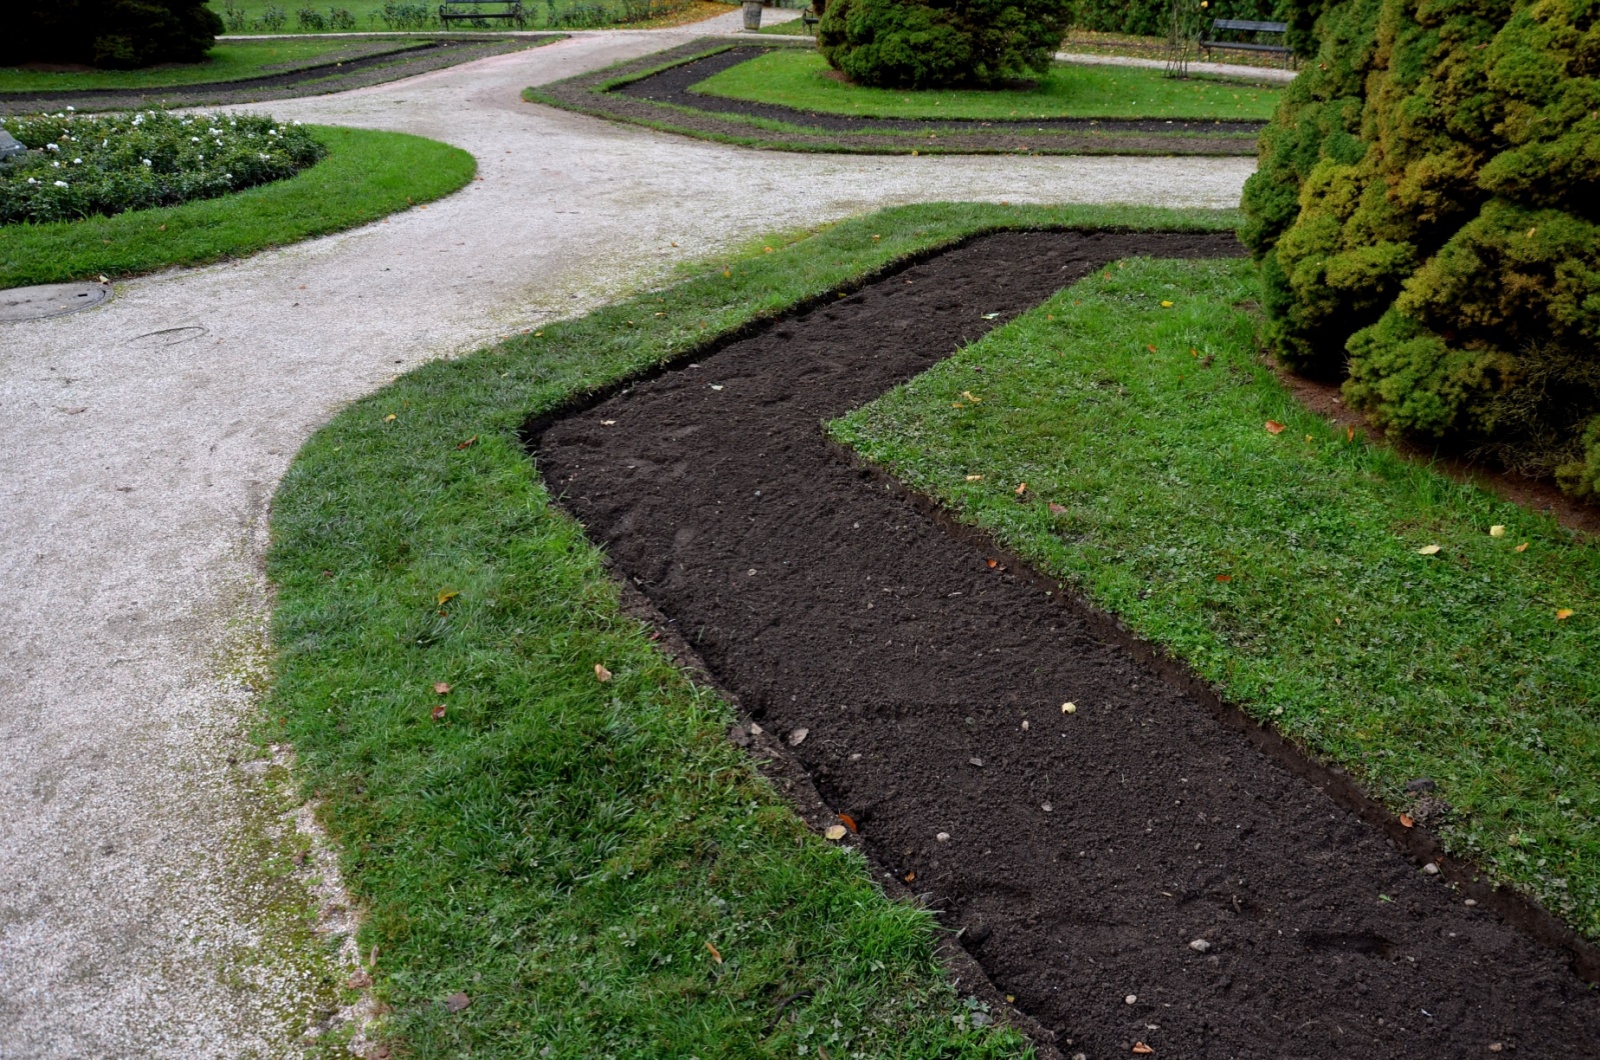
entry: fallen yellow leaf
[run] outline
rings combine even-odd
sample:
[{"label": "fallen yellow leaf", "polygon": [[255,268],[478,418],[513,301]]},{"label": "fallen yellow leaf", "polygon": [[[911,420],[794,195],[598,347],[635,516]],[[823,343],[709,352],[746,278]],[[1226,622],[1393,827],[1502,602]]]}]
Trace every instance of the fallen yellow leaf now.
[{"label": "fallen yellow leaf", "polygon": [[1174,306],[1173,302],[1169,300],[1164,300],[1160,303],[1163,308],[1170,308]]},{"label": "fallen yellow leaf", "polygon": [[1417,552],[1422,555],[1429,556],[1436,554],[1441,551],[1441,546],[1434,544],[1429,544],[1418,549]]},{"label": "fallen yellow leaf", "polygon": [[437,603],[442,606],[451,600],[460,595],[458,590],[446,589],[440,591],[437,595]]},{"label": "fallen yellow leaf", "polygon": [[1519,553],[1525,552],[1529,546],[1529,542],[1524,542],[1515,547],[1515,551]]},{"label": "fallen yellow leaf", "polygon": [[982,399],[973,395],[968,391],[962,391],[962,396],[973,403],[981,403]]},{"label": "fallen yellow leaf", "polygon": [[1015,494],[1020,496],[1026,492],[1027,488],[1027,482],[1023,482],[1018,485],[1014,491]]},{"label": "fallen yellow leaf", "polygon": [[969,482],[978,481],[983,478],[983,474],[970,474],[965,476],[965,480]]},{"label": "fallen yellow leaf", "polygon": [[1489,534],[1491,537],[1500,538],[1505,536],[1506,532],[1506,526],[1497,524],[1490,527]]},{"label": "fallen yellow leaf", "polygon": [[384,418],[384,422],[392,422],[396,420],[396,414],[391,413]]},{"label": "fallen yellow leaf", "polygon": [[603,683],[607,682],[613,677],[612,672],[607,669],[603,664],[596,663],[594,669],[597,680]]},{"label": "fallen yellow leaf", "polygon": [[716,963],[723,964],[723,958],[718,949],[713,943],[708,940],[704,944],[705,948],[709,951]]},{"label": "fallen yellow leaf", "polygon": [[1285,425],[1273,420],[1268,420],[1265,424],[1265,429],[1270,433],[1274,435],[1282,433],[1285,429]]},{"label": "fallen yellow leaf", "polygon": [[1574,613],[1572,609],[1563,608],[1556,611],[1556,620],[1564,620],[1572,616]]},{"label": "fallen yellow leaf", "polygon": [[451,686],[445,682],[441,681],[435,683],[433,688],[437,695],[445,695],[451,691]]}]

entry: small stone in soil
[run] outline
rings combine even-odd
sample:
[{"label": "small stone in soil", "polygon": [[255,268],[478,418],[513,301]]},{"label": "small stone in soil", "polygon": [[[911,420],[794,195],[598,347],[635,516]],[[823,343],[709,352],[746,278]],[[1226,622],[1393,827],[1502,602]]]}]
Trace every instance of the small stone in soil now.
[{"label": "small stone in soil", "polygon": [[1133,994],[1129,994],[1123,999],[1127,1005],[1134,1005],[1137,1001],[1137,995]]},{"label": "small stone in soil", "polygon": [[1434,875],[1438,874],[1440,870],[1437,864],[1431,862],[1424,864],[1421,870],[1424,873],[1430,875]]},{"label": "small stone in soil", "polygon": [[938,832],[935,838],[939,842],[947,842],[950,838],[950,834],[946,832]]},{"label": "small stone in soil", "polygon": [[1207,953],[1212,945],[1206,939],[1195,939],[1189,943],[1189,948],[1198,953]]},{"label": "small stone in soil", "polygon": [[1041,809],[1045,812],[1052,812],[1053,808],[1051,803],[1046,802],[1042,804]]},{"label": "small stone in soil", "polygon": [[1464,905],[1468,907],[1475,907],[1478,903],[1473,899],[1468,899],[1464,900]]},{"label": "small stone in soil", "polygon": [[797,728],[790,733],[788,741],[791,746],[797,746],[803,742],[809,734],[809,730],[805,728]]},{"label": "small stone in soil", "polygon": [[969,764],[979,768],[983,767],[984,763],[982,759],[977,757],[969,758]]}]

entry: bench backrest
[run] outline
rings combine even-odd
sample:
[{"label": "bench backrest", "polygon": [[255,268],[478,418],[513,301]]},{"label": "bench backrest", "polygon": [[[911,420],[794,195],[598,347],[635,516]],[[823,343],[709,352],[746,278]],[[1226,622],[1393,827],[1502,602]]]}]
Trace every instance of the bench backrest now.
[{"label": "bench backrest", "polygon": [[1285,33],[1288,27],[1286,23],[1265,21],[1216,19],[1211,23],[1213,31],[1222,30],[1249,32]]}]

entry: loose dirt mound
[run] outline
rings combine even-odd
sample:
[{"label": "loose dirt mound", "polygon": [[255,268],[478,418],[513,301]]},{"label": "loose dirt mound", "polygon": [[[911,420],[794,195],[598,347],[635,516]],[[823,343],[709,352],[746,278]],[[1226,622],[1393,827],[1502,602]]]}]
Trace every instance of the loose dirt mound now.
[{"label": "loose dirt mound", "polygon": [[1239,254],[1232,239],[1213,235],[1050,234],[996,235],[906,270],[837,303],[803,314],[547,428],[537,446],[546,481],[762,725],[782,737],[807,732],[793,750],[836,810],[852,815],[875,866],[926,893],[999,987],[1055,1034],[1066,1054],[1125,1055],[1142,1040],[1161,1057],[1444,1057],[1485,1055],[1492,1042],[1536,1056],[1600,1056],[1600,1001],[1555,953],[1479,909],[1395,850],[1382,836],[1125,651],[1100,641],[1091,615],[1000,566],[830,447],[818,425],[875,397],[1102,264],[1128,256],[1194,257]]}]

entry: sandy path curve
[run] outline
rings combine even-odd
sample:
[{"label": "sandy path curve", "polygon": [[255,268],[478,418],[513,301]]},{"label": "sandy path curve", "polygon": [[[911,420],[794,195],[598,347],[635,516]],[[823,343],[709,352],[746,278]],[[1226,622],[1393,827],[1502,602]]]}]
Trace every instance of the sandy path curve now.
[{"label": "sandy path curve", "polygon": [[954,199],[1234,206],[1250,159],[895,157],[847,158],[754,152],[619,126],[519,102],[520,89],[734,27],[737,11],[715,27],[595,34],[347,94],[262,105],[283,118],[409,131],[463,146],[479,159],[483,180],[425,210],[240,262],[120,283],[109,306],[66,318],[0,326],[0,900],[0,1057],[293,1055],[308,1026],[333,1016],[328,977],[348,975],[287,915],[310,904],[338,923],[338,896],[315,891],[317,858],[276,882],[261,866],[289,851],[293,809],[245,737],[262,680],[268,596],[260,568],[270,494],[299,445],[342,405],[423,360],[464,352],[512,331],[579,310],[664,278],[672,265],[768,232],[910,201]]}]

